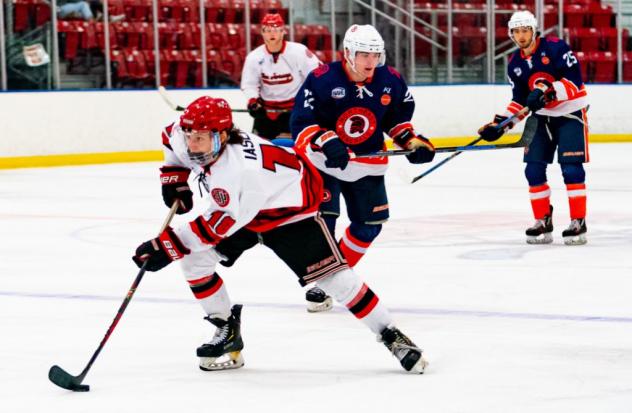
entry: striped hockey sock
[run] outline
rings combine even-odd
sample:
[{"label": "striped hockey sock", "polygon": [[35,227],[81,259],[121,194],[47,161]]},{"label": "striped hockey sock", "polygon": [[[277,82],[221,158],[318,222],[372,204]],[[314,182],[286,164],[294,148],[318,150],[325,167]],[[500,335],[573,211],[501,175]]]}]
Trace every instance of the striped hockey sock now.
[{"label": "striped hockey sock", "polygon": [[535,219],[542,219],[549,213],[550,209],[550,195],[551,193],[550,188],[547,183],[543,183],[545,184],[534,186],[530,186],[529,189],[531,203],[533,214]]},{"label": "striped hockey sock", "polygon": [[574,184],[568,184],[566,185],[569,202],[570,215],[571,219],[581,219],[585,218],[586,214],[586,187],[585,183],[576,183]]},{"label": "striped hockey sock", "polygon": [[386,308],[380,301],[377,295],[350,269],[346,269],[339,272],[317,282],[318,286],[340,303],[346,306],[352,314],[370,328],[374,333],[378,334],[393,322],[390,314]]},{"label": "striped hockey sock", "polygon": [[231,302],[222,279],[217,273],[212,273],[214,274],[196,279],[186,279],[195,297],[201,305],[206,313],[212,318],[228,319],[231,313]]},{"label": "striped hockey sock", "polygon": [[354,267],[365,254],[371,244],[371,241],[363,241],[358,238],[359,237],[352,235],[351,226],[346,229],[339,243],[339,247],[350,267]]}]

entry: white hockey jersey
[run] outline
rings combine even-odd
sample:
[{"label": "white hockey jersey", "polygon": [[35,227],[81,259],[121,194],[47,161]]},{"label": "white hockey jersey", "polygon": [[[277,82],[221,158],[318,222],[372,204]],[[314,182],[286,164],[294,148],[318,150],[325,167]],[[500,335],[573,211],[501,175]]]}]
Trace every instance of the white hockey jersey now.
[{"label": "white hockey jersey", "polygon": [[302,44],[288,41],[284,41],[283,47],[277,55],[269,52],[264,44],[251,51],[246,58],[242,73],[241,88],[247,99],[260,98],[264,101],[264,107],[269,109],[292,110],[295,95],[309,73],[320,64],[319,59]]},{"label": "white hockey jersey", "polygon": [[243,144],[227,144],[217,160],[209,167],[203,168],[189,159],[184,134],[176,121],[162,132],[166,166],[180,166],[191,170],[190,178],[197,177],[211,196],[203,198],[209,204],[204,213],[188,224],[174,230],[185,246],[194,252],[209,249],[222,239],[231,235],[243,227],[258,232],[264,232],[281,225],[301,220],[316,214],[323,195],[323,181],[314,166],[301,155],[297,155],[292,149],[277,146],[262,138],[243,132]]}]

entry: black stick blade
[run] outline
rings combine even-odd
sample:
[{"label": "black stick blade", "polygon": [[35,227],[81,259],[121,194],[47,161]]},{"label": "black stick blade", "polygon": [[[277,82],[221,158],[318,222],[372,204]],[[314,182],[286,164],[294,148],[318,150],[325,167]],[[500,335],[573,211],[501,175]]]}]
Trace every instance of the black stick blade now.
[{"label": "black stick blade", "polygon": [[62,388],[73,391],[82,392],[86,392],[90,389],[89,385],[85,385],[81,384],[81,380],[77,377],[71,375],[57,365],[55,365],[50,368],[48,376],[51,382]]}]

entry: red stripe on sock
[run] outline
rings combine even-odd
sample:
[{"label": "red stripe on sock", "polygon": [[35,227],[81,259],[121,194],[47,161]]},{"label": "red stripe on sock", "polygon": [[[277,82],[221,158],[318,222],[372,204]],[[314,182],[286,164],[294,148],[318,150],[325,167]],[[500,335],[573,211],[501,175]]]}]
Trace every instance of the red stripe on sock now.
[{"label": "red stripe on sock", "polygon": [[355,315],[359,320],[363,318],[367,315],[374,309],[377,304],[379,300],[379,299],[376,294],[373,298],[365,308],[365,309]]},{"label": "red stripe on sock", "polygon": [[349,248],[343,240],[341,240],[339,247],[340,250],[347,261],[348,265],[351,267],[355,266],[359,260],[363,257],[364,254],[353,250]]},{"label": "red stripe on sock", "polygon": [[349,309],[359,302],[364,296],[368,289],[368,287],[364,282],[361,288],[354,298],[347,304],[346,305]]}]

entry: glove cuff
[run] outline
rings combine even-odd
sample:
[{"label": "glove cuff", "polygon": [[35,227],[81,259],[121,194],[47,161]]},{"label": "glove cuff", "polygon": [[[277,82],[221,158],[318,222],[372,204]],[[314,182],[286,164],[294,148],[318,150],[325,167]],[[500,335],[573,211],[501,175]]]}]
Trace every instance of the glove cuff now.
[{"label": "glove cuff", "polygon": [[180,259],[191,252],[188,248],[186,248],[170,226],[166,230],[161,233],[158,239],[162,247],[172,261]]},{"label": "glove cuff", "polygon": [[174,166],[164,166],[160,168],[161,173],[160,178],[162,185],[169,185],[181,183],[186,183],[190,174],[190,169],[182,167]]},{"label": "glove cuff", "polygon": [[317,134],[312,138],[312,142],[316,145],[321,148],[327,143],[339,138],[335,132],[333,131],[328,130]]}]

